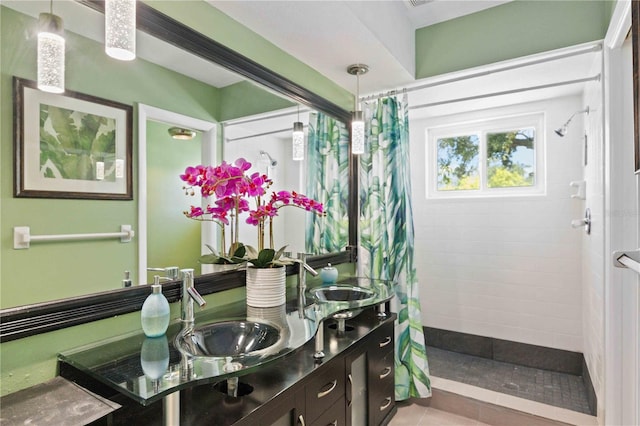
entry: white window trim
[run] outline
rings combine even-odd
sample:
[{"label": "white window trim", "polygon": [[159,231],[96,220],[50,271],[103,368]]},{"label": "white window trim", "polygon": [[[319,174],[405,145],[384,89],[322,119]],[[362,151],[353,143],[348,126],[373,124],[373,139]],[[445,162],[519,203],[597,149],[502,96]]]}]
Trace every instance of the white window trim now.
[{"label": "white window trim", "polygon": [[[499,116],[473,121],[458,121],[443,125],[426,128],[426,186],[427,190],[426,197],[430,199],[488,198],[493,197],[510,197],[546,195],[546,140],[545,117],[544,111],[526,114],[506,116]],[[534,127],[536,136],[534,174],[535,172],[535,185],[529,187],[487,188],[485,133],[509,130],[526,127]],[[477,171],[480,175],[481,188],[476,190],[437,191],[438,176],[437,159],[437,140],[442,138],[473,134],[480,134],[480,157]]]}]

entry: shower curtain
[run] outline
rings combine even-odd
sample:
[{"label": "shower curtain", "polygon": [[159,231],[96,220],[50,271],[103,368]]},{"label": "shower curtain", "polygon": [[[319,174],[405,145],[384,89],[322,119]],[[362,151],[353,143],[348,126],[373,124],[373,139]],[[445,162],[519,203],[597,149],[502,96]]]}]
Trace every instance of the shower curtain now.
[{"label": "shower curtain", "polygon": [[348,132],[344,124],[322,113],[311,113],[309,119],[307,161],[308,175],[313,177],[306,182],[306,195],[324,203],[327,214],[324,218],[317,215],[306,215],[305,249],[307,253],[321,253],[343,251],[348,244],[348,225],[349,141]]},{"label": "shower curtain", "polygon": [[396,95],[365,103],[363,110],[365,122],[366,146],[365,153],[360,156],[360,188],[359,192],[360,206],[360,245],[358,252],[360,273],[370,277],[396,281],[395,296],[392,301],[392,310],[398,314],[395,330],[396,339],[395,362],[395,400],[431,396],[431,388],[421,316],[421,312],[414,259],[414,236],[409,163],[409,138],[407,98],[405,93],[400,100]]}]

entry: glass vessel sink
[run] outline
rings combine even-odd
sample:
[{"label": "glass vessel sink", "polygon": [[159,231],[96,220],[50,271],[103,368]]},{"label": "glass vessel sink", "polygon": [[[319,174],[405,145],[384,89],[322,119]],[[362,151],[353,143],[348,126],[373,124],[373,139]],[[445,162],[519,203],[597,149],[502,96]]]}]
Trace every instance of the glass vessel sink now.
[{"label": "glass vessel sink", "polygon": [[376,294],[371,290],[359,287],[347,285],[333,285],[333,286],[314,288],[311,292],[312,296],[319,302],[364,302],[369,300],[375,298]]},{"label": "glass vessel sink", "polygon": [[270,354],[269,350],[280,341],[281,333],[279,329],[272,325],[255,321],[245,320],[232,320],[230,321],[217,322],[197,327],[191,333],[179,333],[175,341],[177,349],[182,353],[194,357],[217,357],[221,358],[230,357],[258,356]]}]

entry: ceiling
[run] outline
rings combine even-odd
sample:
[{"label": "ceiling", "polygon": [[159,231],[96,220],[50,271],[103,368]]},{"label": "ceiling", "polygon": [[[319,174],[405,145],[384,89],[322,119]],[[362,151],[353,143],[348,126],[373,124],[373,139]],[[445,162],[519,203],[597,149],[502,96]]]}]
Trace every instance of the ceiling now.
[{"label": "ceiling", "polygon": [[415,68],[415,29],[483,10],[507,2],[492,0],[358,0],[308,0],[304,1],[258,0],[231,1],[225,0],[205,0],[210,4],[316,70],[349,91],[354,92],[356,84],[353,76],[346,72],[348,65],[359,63],[368,64],[370,71],[360,79],[360,93],[369,93],[401,87],[414,82]]}]

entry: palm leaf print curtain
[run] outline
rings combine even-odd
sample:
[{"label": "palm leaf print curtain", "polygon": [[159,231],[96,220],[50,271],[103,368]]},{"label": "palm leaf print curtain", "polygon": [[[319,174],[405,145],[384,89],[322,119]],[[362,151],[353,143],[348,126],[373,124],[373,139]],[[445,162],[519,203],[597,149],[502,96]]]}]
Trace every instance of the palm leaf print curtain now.
[{"label": "palm leaf print curtain", "polygon": [[348,199],[349,165],[348,157],[349,141],[348,132],[344,124],[320,112],[310,114],[308,133],[308,158],[306,162],[308,169],[306,195],[313,199],[321,201],[324,205],[327,214],[324,218],[317,215],[306,215],[306,234],[305,250],[309,253],[322,253],[342,251],[348,244]]},{"label": "palm leaf print curtain", "polygon": [[431,390],[426,350],[421,318],[421,312],[414,259],[414,237],[409,162],[409,136],[407,99],[406,94],[400,99],[396,96],[385,97],[365,104],[363,109],[366,133],[366,151],[360,158],[360,246],[358,253],[360,273],[373,278],[396,281],[396,295],[392,301],[392,310],[398,314],[395,330],[396,337],[395,364],[395,400],[431,396]]}]

